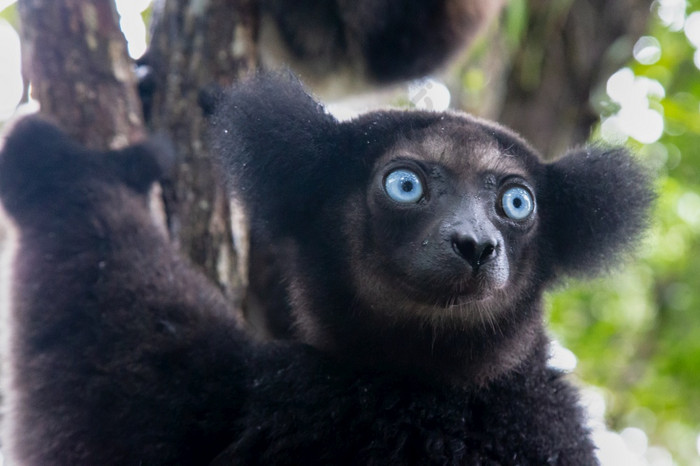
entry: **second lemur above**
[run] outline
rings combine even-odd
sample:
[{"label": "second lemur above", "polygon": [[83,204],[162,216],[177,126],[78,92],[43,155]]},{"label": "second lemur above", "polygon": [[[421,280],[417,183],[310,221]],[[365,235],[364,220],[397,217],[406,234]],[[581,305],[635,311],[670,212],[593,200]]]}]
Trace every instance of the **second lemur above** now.
[{"label": "second lemur above", "polygon": [[375,86],[422,77],[438,70],[468,47],[481,29],[495,17],[503,5],[503,0],[305,0],[291,2],[284,0],[260,0],[260,26],[259,43],[260,57],[265,69],[289,66],[309,85],[322,95],[331,96]]}]

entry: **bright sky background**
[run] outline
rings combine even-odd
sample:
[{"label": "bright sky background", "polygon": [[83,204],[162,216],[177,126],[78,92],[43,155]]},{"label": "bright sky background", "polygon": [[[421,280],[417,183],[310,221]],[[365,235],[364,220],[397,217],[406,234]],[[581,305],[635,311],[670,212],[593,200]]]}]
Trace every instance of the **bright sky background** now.
[{"label": "bright sky background", "polygon": [[23,86],[22,79],[20,73],[20,45],[19,38],[15,30],[5,20],[0,20],[0,121],[8,119],[14,112],[21,97]]}]

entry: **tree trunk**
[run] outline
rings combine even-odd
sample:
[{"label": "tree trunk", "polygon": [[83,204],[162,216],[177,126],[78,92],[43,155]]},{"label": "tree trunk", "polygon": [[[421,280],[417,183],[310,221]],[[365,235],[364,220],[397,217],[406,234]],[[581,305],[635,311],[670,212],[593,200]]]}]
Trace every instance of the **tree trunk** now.
[{"label": "tree trunk", "polygon": [[112,0],[19,0],[18,7],[20,15],[25,74],[31,80],[33,97],[40,102],[41,112],[52,119],[77,140],[94,149],[102,149],[122,147],[143,138],[144,133],[140,102],[136,90],[133,66],[127,54],[124,38],[118,26],[117,14]]},{"label": "tree trunk", "polygon": [[214,83],[226,86],[247,74],[256,67],[255,33],[257,20],[252,2],[248,0],[212,0],[204,2],[195,2],[187,0],[159,0],[153,7],[152,39],[146,58],[153,72],[154,92],[150,112],[149,125],[154,132],[166,132],[175,143],[179,159],[170,183],[165,184],[164,191],[170,231],[182,250],[234,299],[240,299],[246,277],[233,245],[228,196],[222,188],[221,177],[209,152],[206,120],[198,102],[199,92]]}]

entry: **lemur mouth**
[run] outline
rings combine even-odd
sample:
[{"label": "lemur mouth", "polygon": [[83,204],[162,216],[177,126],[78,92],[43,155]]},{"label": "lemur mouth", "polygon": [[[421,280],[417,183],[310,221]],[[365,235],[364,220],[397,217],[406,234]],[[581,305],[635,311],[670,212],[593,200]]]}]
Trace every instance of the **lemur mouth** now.
[{"label": "lemur mouth", "polygon": [[437,303],[436,307],[445,308],[455,308],[462,307],[466,305],[472,305],[484,302],[493,296],[493,290],[487,287],[467,292],[445,295],[440,297]]},{"label": "lemur mouth", "polygon": [[428,306],[438,309],[445,309],[458,307],[483,302],[492,297],[497,288],[486,279],[479,279],[472,276],[467,279],[457,279],[450,283],[428,284],[424,284],[418,287],[413,284],[403,282],[402,286],[409,296],[416,301]]}]

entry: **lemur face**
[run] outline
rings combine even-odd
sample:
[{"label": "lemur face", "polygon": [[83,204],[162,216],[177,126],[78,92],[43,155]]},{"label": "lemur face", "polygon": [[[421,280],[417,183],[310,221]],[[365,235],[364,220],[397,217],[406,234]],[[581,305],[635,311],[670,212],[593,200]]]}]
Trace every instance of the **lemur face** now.
[{"label": "lemur face", "polygon": [[[355,208],[349,210],[346,230],[352,250],[351,265],[358,295],[391,313],[398,307],[427,319],[451,316],[462,321],[493,319],[519,296],[533,265],[534,242],[538,224],[537,184],[539,180],[534,157],[523,147],[504,149],[496,137],[487,135],[489,128],[467,119],[442,123],[442,135],[438,128],[430,127],[401,139],[377,159],[366,188],[365,200],[356,199]],[[364,229],[356,228],[358,220],[366,224]]]}]

